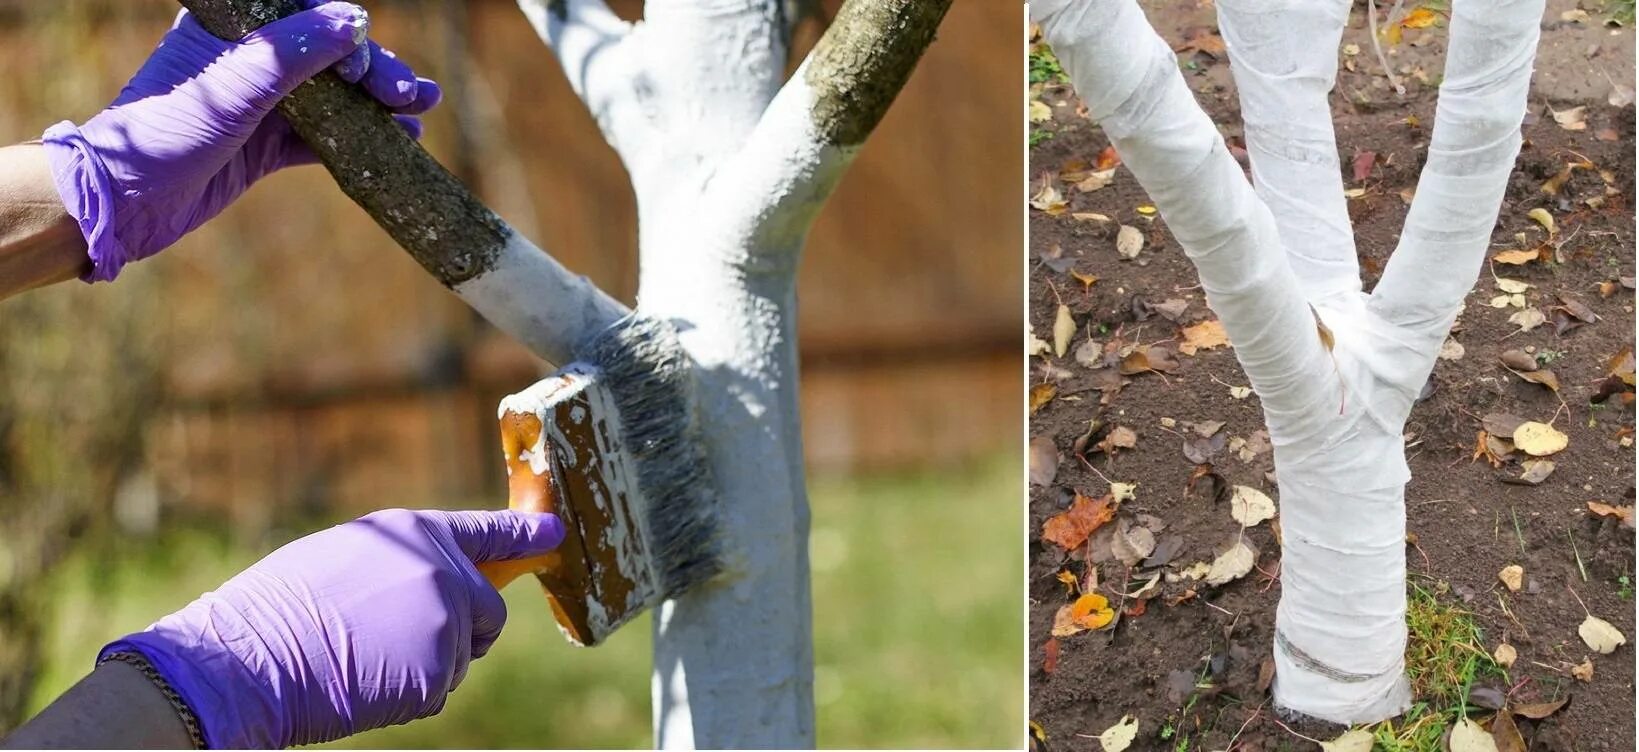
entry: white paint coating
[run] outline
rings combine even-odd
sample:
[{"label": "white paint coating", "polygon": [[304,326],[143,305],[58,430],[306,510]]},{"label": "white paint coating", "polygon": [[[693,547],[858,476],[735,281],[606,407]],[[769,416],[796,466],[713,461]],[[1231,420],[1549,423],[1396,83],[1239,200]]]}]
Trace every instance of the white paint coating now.
[{"label": "white paint coating", "polygon": [[716,480],[727,571],[718,581],[660,605],[656,612],[654,694],[656,745],[667,748],[798,748],[814,746],[807,506],[797,398],[795,273],[807,229],[856,151],[827,145],[812,126],[814,97],[801,70],[781,87],[786,53],[771,0],[647,0],[642,22],[625,26],[597,0],[568,0],[565,20],[550,14],[551,0],[518,0],[527,15],[554,52],[630,173],[638,207],[641,266],[639,309],[675,324],[694,364],[703,438]]},{"label": "white paint coating", "polygon": [[573,347],[583,333],[601,330],[627,314],[628,309],[599,289],[583,276],[575,275],[520,234],[514,233],[500,251],[495,267],[488,272],[454,287],[456,294],[505,333],[521,342],[544,360],[557,364],[568,363],[572,358]]},{"label": "white paint coating", "polygon": [[[1276,456],[1283,532],[1282,597],[1277,613],[1275,701],[1281,708],[1341,723],[1381,721],[1408,708],[1410,697],[1404,674],[1405,615],[1404,486],[1409,477],[1400,432],[1484,255],[1515,155],[1543,2],[1453,2],[1451,40],[1430,152],[1401,242],[1373,295],[1360,293],[1330,124],[1323,122],[1346,2],[1219,0],[1220,22],[1247,117],[1257,195],[1179,75],[1176,59],[1131,0],[1036,0],[1030,9],[1078,90],[1197,268],[1210,306],[1220,316],[1264,408]],[[1315,332],[1310,304],[1334,334],[1335,346],[1329,353]]]}]

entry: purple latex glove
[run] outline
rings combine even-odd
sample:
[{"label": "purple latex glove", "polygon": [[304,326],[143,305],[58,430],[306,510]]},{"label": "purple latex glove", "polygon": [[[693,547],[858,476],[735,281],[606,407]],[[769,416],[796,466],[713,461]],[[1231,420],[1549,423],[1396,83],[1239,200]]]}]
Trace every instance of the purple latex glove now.
[{"label": "purple latex glove", "polygon": [[507,617],[504,601],[473,563],[543,554],[559,545],[565,527],[555,515],[505,511],[458,512],[387,510],[294,541],[146,630],[107,645],[102,652],[140,650],[199,716],[209,748],[277,748],[330,740],[435,714],[465,675],[469,661],[484,655],[498,636]]},{"label": "purple latex glove", "polygon": [[185,12],[110,107],[78,127],[66,121],[50,127],[42,137],[60,197],[84,234],[92,264],[85,281],[113,280],[125,264],[155,254],[219,213],[261,177],[287,166],[316,162],[316,158],[273,107],[301,83],[332,65],[345,80],[357,83],[400,116],[401,124],[418,136],[417,115],[436,105],[442,94],[435,82],[417,78],[407,66],[366,39],[368,15],[354,3],[301,0],[308,9],[268,25],[233,43],[217,39]]}]

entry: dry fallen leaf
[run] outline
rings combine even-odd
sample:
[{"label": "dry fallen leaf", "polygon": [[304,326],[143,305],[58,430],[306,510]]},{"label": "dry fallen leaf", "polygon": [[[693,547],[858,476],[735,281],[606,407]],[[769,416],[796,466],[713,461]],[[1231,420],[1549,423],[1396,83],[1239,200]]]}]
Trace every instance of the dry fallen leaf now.
[{"label": "dry fallen leaf", "polygon": [[1052,184],[1051,175],[1045,176],[1043,185],[1030,200],[1030,205],[1034,208],[1053,216],[1063,214],[1068,208],[1068,204],[1061,192]]},{"label": "dry fallen leaf", "polygon": [[1600,516],[1609,516],[1617,519],[1625,526],[1630,528],[1634,527],[1634,506],[1615,506],[1598,501],[1589,501],[1585,504],[1591,513]]},{"label": "dry fallen leaf", "polygon": [[1079,588],[1077,577],[1067,569],[1061,569],[1056,576],[1057,580],[1066,585],[1067,589],[1067,594],[1075,594]]},{"label": "dry fallen leaf", "polygon": [[1508,668],[1512,666],[1517,659],[1517,652],[1514,647],[1506,643],[1502,643],[1498,645],[1493,654],[1493,659],[1496,664],[1504,668]]},{"label": "dry fallen leaf", "polygon": [[1510,565],[1503,568],[1498,575],[1498,579],[1512,592],[1517,592],[1522,588],[1524,572],[1522,567],[1518,565]]},{"label": "dry fallen leaf", "polygon": [[1531,285],[1520,280],[1509,278],[1496,278],[1495,283],[1496,287],[1504,293],[1515,294],[1521,294],[1531,287]]},{"label": "dry fallen leaf", "polygon": [[1126,715],[1113,726],[1099,734],[1098,739],[1104,752],[1121,752],[1129,747],[1135,738],[1138,730],[1138,721],[1133,715]]},{"label": "dry fallen leaf", "polygon": [[1120,256],[1125,259],[1135,259],[1144,246],[1144,237],[1141,231],[1131,225],[1123,225],[1119,228],[1116,240],[1116,248]]},{"label": "dry fallen leaf", "polygon": [[1533,371],[1517,373],[1523,380],[1544,386],[1555,392],[1559,391],[1560,386],[1556,374],[1550,369],[1538,369]]},{"label": "dry fallen leaf", "polygon": [[1503,478],[1504,482],[1520,485],[1536,486],[1546,480],[1552,473],[1556,466],[1551,460],[1540,458],[1531,458],[1521,463],[1523,471],[1520,476],[1513,478]]},{"label": "dry fallen leaf", "polygon": [[1254,526],[1275,516],[1277,507],[1272,500],[1260,490],[1245,485],[1236,485],[1233,489],[1230,505],[1231,516],[1244,527]]},{"label": "dry fallen leaf", "polygon": [[1511,707],[1511,712],[1516,715],[1535,720],[1540,720],[1548,717],[1561,709],[1568,703],[1570,698],[1567,696],[1554,701],[1519,705]]},{"label": "dry fallen leaf", "polygon": [[1373,735],[1369,729],[1357,728],[1346,732],[1331,741],[1324,741],[1319,744],[1323,752],[1371,752],[1373,744]]},{"label": "dry fallen leaf", "polygon": [[1570,672],[1574,678],[1584,682],[1591,682],[1594,674],[1594,666],[1590,658],[1585,657],[1584,661],[1581,664],[1571,667]]},{"label": "dry fallen leaf", "polygon": [[1052,119],[1052,110],[1048,105],[1038,100],[1032,100],[1029,104],[1029,120],[1033,123],[1038,123],[1048,121]]},{"label": "dry fallen leaf", "polygon": [[1113,145],[1104,148],[1095,159],[1095,169],[1099,171],[1111,170],[1121,164],[1121,160]]},{"label": "dry fallen leaf", "polygon": [[1052,436],[1037,436],[1030,441],[1029,472],[1030,482],[1035,485],[1044,486],[1051,484],[1056,475],[1060,457]]},{"label": "dry fallen leaf", "polygon": [[1512,714],[1505,712],[1499,712],[1492,721],[1491,734],[1493,741],[1499,752],[1526,752],[1527,748],[1520,732],[1514,722]]},{"label": "dry fallen leaf", "polygon": [[1520,265],[1535,261],[1540,260],[1542,255],[1540,251],[1535,249],[1518,249],[1499,252],[1492,257],[1493,260],[1501,264]]},{"label": "dry fallen leaf", "polygon": [[1256,551],[1242,538],[1238,538],[1229,549],[1215,558],[1203,579],[1209,584],[1222,585],[1242,577],[1251,571],[1256,561]]},{"label": "dry fallen leaf", "polygon": [[1111,553],[1129,567],[1135,566],[1150,555],[1156,547],[1154,533],[1146,527],[1130,524],[1122,519],[1111,538]]},{"label": "dry fallen leaf", "polygon": [[1579,627],[1578,634],[1590,648],[1601,654],[1609,654],[1615,651],[1617,647],[1626,643],[1625,636],[1615,627],[1607,621],[1589,614]]},{"label": "dry fallen leaf", "polygon": [[1207,350],[1225,346],[1230,344],[1221,320],[1212,319],[1191,326],[1185,327],[1181,330],[1182,340],[1178,347],[1179,351],[1186,355],[1193,355],[1200,350]]},{"label": "dry fallen leaf", "polygon": [[1044,648],[1043,672],[1051,674],[1056,670],[1060,652],[1060,646],[1057,637],[1050,637]]},{"label": "dry fallen leaf", "polygon": [[1586,115],[1586,106],[1579,106],[1565,110],[1550,110],[1554,120],[1562,129],[1573,131],[1583,131],[1586,127],[1585,117]]},{"label": "dry fallen leaf", "polygon": [[1057,309],[1056,319],[1053,328],[1053,347],[1055,356],[1062,357],[1067,352],[1069,344],[1074,335],[1076,328],[1074,321],[1068,306],[1060,304]]},{"label": "dry fallen leaf", "polygon": [[1237,386],[1231,386],[1229,389],[1230,396],[1234,399],[1240,400],[1249,396],[1252,392],[1251,387]]},{"label": "dry fallen leaf", "polygon": [[1527,216],[1535,221],[1545,229],[1551,237],[1557,234],[1554,217],[1545,209],[1539,207],[1528,211]]},{"label": "dry fallen leaf", "polygon": [[1076,190],[1083,193],[1090,193],[1111,185],[1114,181],[1116,173],[1114,169],[1091,172],[1084,178],[1073,185]]},{"label": "dry fallen leaf", "polygon": [[1077,598],[1073,603],[1064,605],[1056,612],[1051,634],[1055,637],[1065,637],[1074,635],[1083,631],[1099,629],[1108,625],[1113,621],[1115,614],[1106,597],[1097,593],[1086,593]]},{"label": "dry fallen leaf", "polygon": [[1518,326],[1520,331],[1530,331],[1546,321],[1546,316],[1539,309],[1532,307],[1521,310],[1511,315],[1507,321]]},{"label": "dry fallen leaf", "polygon": [[1538,369],[1539,363],[1533,355],[1517,349],[1511,349],[1503,352],[1499,357],[1500,361],[1509,368],[1515,371],[1530,372]]},{"label": "dry fallen leaf", "polygon": [[1056,396],[1057,386],[1051,382],[1035,384],[1031,388],[1029,394],[1029,410],[1031,414],[1036,413],[1040,408],[1048,403]]},{"label": "dry fallen leaf", "polygon": [[1447,338],[1442,345],[1437,357],[1442,360],[1453,361],[1461,360],[1464,356],[1466,352],[1464,346],[1454,339]]},{"label": "dry fallen leaf", "polygon": [[1563,450],[1568,446],[1568,436],[1555,429],[1550,425],[1533,421],[1527,421],[1519,425],[1513,433],[1512,438],[1515,447],[1533,456],[1548,456]]},{"label": "dry fallen leaf", "polygon": [[1087,274],[1072,269],[1070,273],[1072,277],[1082,284],[1084,288],[1084,293],[1090,290],[1091,286],[1100,279],[1095,275]]},{"label": "dry fallen leaf", "polygon": [[1092,532],[1111,520],[1115,513],[1115,506],[1111,497],[1093,499],[1078,492],[1069,510],[1049,518],[1043,524],[1042,539],[1055,544],[1066,550],[1072,550],[1081,546]]},{"label": "dry fallen leaf", "polygon": [[1458,719],[1451,729],[1449,740],[1449,752],[1499,752],[1490,734],[1483,729],[1480,725],[1465,716]]}]

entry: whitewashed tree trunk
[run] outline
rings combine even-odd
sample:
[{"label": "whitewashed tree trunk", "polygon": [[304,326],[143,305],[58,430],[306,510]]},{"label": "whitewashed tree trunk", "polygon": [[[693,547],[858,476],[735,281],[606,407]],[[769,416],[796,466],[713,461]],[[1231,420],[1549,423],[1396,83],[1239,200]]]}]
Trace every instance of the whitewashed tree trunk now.
[{"label": "whitewashed tree trunk", "polygon": [[631,176],[638,207],[640,260],[638,311],[673,322],[694,365],[704,440],[717,482],[728,573],[718,581],[660,605],[655,617],[653,695],[656,744],[666,748],[813,747],[811,610],[807,542],[809,522],[798,406],[795,276],[806,231],[861,143],[878,121],[927,45],[951,0],[851,0],[794,76],[782,82],[786,56],[783,0],[647,0],[643,21],[628,25],[598,0],[520,0],[519,5],[554,53]]},{"label": "whitewashed tree trunk", "polygon": [[[1327,100],[1335,76],[1337,44],[1349,9],[1347,0],[1218,0],[1220,22],[1242,103],[1256,192],[1185,84],[1172,51],[1150,26],[1134,0],[1035,0],[1031,11],[1093,116],[1152,199],[1199,273],[1209,306],[1221,319],[1262,405],[1275,450],[1283,535],[1281,602],[1276,615],[1274,702],[1284,710],[1342,723],[1373,722],[1404,712],[1411,700],[1404,672],[1405,622],[1404,489],[1409,477],[1401,436],[1405,420],[1480,269],[1517,151],[1544,0],[1453,0],[1448,55],[1429,154],[1398,246],[1374,292],[1362,293]],[[1316,316],[1331,330],[1336,344],[1328,349],[1317,332]]]}]

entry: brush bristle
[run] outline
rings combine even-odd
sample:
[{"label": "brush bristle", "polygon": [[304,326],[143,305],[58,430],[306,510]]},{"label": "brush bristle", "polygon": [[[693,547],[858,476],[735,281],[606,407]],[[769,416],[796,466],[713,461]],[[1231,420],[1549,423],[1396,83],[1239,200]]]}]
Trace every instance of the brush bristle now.
[{"label": "brush bristle", "polygon": [[641,501],[637,513],[651,559],[651,567],[662,598],[670,598],[717,575],[721,571],[714,481],[700,435],[693,402],[692,369],[670,323],[634,313],[585,341],[576,351],[576,358],[596,365],[603,373],[617,407],[629,454],[635,459]]}]

